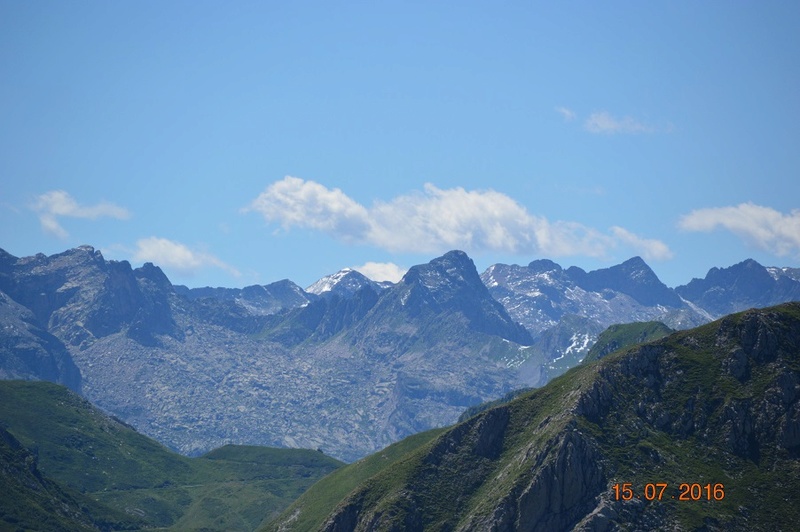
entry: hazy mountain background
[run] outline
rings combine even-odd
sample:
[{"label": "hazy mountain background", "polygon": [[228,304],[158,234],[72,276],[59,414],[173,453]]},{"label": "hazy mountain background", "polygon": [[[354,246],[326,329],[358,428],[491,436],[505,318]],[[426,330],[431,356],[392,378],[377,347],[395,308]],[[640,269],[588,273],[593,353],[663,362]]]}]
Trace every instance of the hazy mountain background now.
[{"label": "hazy mountain background", "polygon": [[[721,309],[744,309],[798,298],[800,284],[793,270],[759,266],[753,260],[711,272],[673,290],[663,284],[638,256],[617,266],[589,272],[541,260],[525,266],[494,264],[480,276],[468,256],[457,250],[410,269],[398,284],[377,284],[349,269],[322,279],[307,291],[288,280],[240,289],[210,288],[192,289],[172,285],[160,268],[149,263],[135,270],[126,262],[109,261],[88,245],[55,255],[17,258],[0,252],[0,317],[3,327],[0,371],[5,378],[43,379],[66,384],[102,408],[177,451],[194,456],[228,443],[312,448],[350,462],[413,433],[453,423],[465,409],[524,387],[539,386],[581,361],[602,331],[613,323],[658,320],[673,328],[688,328],[718,316]],[[755,276],[759,290],[751,288]]]}]

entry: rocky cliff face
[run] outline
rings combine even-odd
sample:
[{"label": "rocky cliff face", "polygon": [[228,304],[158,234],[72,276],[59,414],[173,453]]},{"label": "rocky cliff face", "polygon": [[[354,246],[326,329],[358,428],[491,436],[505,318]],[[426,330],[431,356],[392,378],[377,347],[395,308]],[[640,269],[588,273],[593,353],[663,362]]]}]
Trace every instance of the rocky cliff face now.
[{"label": "rocky cliff face", "polygon": [[0,288],[16,301],[32,311],[37,321],[70,346],[86,347],[96,339],[120,332],[128,333],[143,343],[154,343],[158,335],[180,335],[173,318],[171,300],[174,295],[171,284],[161,270],[149,263],[134,271],[128,262],[106,262],[100,253],[88,245],[49,257],[38,255],[7,262],[0,279]]},{"label": "rocky cliff face", "polygon": [[66,347],[60,340],[38,325],[32,312],[14,301],[0,290],[0,322],[3,331],[0,337],[0,379],[45,380],[65,385],[78,393],[81,389],[81,375]]},{"label": "rocky cliff face", "polygon": [[[720,530],[781,528],[800,516],[800,302],[758,311],[750,311],[609,356],[595,364],[578,369],[544,387],[459,424],[366,481],[337,506],[323,527],[327,530],[545,530],[692,529]],[[660,501],[644,490],[648,483],[668,484]],[[629,485],[635,496],[628,501],[616,495],[613,485]]]}]

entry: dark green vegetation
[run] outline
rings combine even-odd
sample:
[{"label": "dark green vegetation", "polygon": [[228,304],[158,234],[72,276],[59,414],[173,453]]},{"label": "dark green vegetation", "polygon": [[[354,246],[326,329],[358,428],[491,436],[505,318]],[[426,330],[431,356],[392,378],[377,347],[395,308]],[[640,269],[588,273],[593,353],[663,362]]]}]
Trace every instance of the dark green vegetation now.
[{"label": "dark green vegetation", "polygon": [[112,511],[89,498],[61,486],[42,475],[37,466],[36,456],[26,449],[6,430],[0,428],[0,484],[2,491],[0,498],[0,530],[89,530],[98,527],[105,529],[112,528],[137,528],[145,524],[134,517]]},{"label": "dark green vegetation", "polygon": [[583,363],[595,361],[613,352],[630,346],[660,339],[676,331],[657,321],[649,321],[612,325],[602,332],[595,343],[584,358]]},{"label": "dark green vegetation", "polygon": [[[692,330],[679,332],[651,343],[618,351],[596,362],[573,369],[544,387],[473,417],[424,441],[409,442],[404,454],[386,460],[388,465],[370,476],[337,503],[317,499],[316,516],[325,508],[331,511],[321,527],[326,530],[584,530],[628,529],[785,530],[800,520],[800,302],[767,309],[744,312]],[[322,520],[302,521],[306,509],[295,505],[269,526],[275,529],[311,530]],[[699,491],[699,500],[679,501],[681,483],[713,486]],[[667,483],[662,500],[644,500],[646,484]],[[615,498],[614,484],[629,484],[636,497],[627,501]],[[380,462],[380,453],[363,461],[364,465]],[[335,474],[341,478],[349,471],[346,467]],[[350,487],[343,484],[337,495]]]},{"label": "dark green vegetation", "polygon": [[0,381],[0,424],[4,427],[2,472],[16,487],[0,494],[0,507],[3,513],[0,523],[26,529],[71,529],[80,526],[96,526],[102,529],[123,529],[147,527],[171,527],[184,530],[254,530],[263,521],[272,518],[319,478],[339,467],[341,463],[316,451],[240,446],[225,446],[198,458],[187,458],[171,451],[120,422],[104,414],[73,393],[60,386],[44,382]]}]

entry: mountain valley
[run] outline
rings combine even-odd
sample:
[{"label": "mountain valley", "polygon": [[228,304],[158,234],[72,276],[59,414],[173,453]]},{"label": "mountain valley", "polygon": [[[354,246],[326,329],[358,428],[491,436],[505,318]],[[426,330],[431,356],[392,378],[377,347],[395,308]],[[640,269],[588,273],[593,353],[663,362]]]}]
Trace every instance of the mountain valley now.
[{"label": "mountain valley", "polygon": [[227,445],[197,458],[187,458],[138,433],[131,426],[105,414],[66,388],[46,382],[0,381],[0,475],[4,489],[0,501],[0,530],[133,530],[158,527],[173,527],[177,530],[253,530],[276,515],[317,479],[340,467],[342,463],[315,451]]}]

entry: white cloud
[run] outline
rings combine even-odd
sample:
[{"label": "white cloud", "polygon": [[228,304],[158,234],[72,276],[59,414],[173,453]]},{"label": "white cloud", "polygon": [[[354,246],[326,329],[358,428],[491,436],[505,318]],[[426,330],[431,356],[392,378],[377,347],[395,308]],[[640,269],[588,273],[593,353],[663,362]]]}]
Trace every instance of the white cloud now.
[{"label": "white cloud", "polygon": [[31,208],[38,214],[42,228],[46,232],[62,239],[67,237],[69,233],[59,224],[58,217],[67,217],[89,219],[93,220],[104,217],[108,217],[122,220],[131,217],[128,210],[112,203],[103,202],[90,206],[81,206],[68,192],[61,190],[53,190],[38,196]]},{"label": "white cloud", "polygon": [[606,111],[592,113],[584,123],[584,129],[592,133],[607,134],[626,133],[633,134],[654,132],[655,128],[644,124],[631,117],[616,118]]},{"label": "white cloud", "polygon": [[[392,252],[436,253],[458,248],[474,254],[489,251],[524,255],[541,254],[552,256],[580,255],[603,258],[607,251],[618,244],[620,236],[606,234],[576,222],[554,221],[529,213],[526,208],[507,195],[491,190],[440,189],[430,184],[425,185],[423,191],[399,196],[388,202],[376,202],[369,208],[357,203],[338,189],[331,190],[318,183],[293,177],[287,177],[271,185],[244,210],[260,212],[267,222],[277,222],[285,229],[296,227],[319,230],[333,237],[347,242],[373,245]],[[639,247],[649,243],[652,253],[658,253],[654,241],[638,240]]]},{"label": "white cloud", "polygon": [[562,116],[565,121],[572,121],[577,117],[576,113],[572,110],[568,108],[564,107],[556,107],[555,110]]},{"label": "white cloud", "polygon": [[193,250],[181,243],[164,238],[150,237],[137,241],[133,259],[139,262],[152,262],[157,265],[173,269],[185,276],[191,276],[198,270],[205,267],[215,267],[226,271],[237,278],[241,275],[238,270],[210,254],[200,251]]},{"label": "white cloud", "polygon": [[643,238],[619,226],[615,226],[610,229],[614,235],[618,240],[634,249],[646,260],[668,260],[673,258],[673,253],[665,243],[655,239],[649,239]]},{"label": "white cloud", "polygon": [[41,226],[44,232],[61,239],[66,239],[68,235],[67,231],[60,225],[54,216],[46,213],[39,213],[39,218]]},{"label": "white cloud", "polygon": [[315,229],[330,234],[358,241],[364,239],[369,230],[369,216],[366,209],[343,193],[340,189],[330,189],[318,183],[290,176],[286,176],[283,180],[273,183],[250,204],[244,211],[257,211],[269,222],[279,222],[285,230],[294,226]]},{"label": "white cloud", "polygon": [[789,214],[784,214],[774,209],[747,202],[734,206],[698,209],[681,217],[677,225],[684,230],[709,232],[719,228],[727,229],[741,238],[751,245],[779,256],[794,254],[800,255],[800,209],[795,209]]},{"label": "white cloud", "polygon": [[396,283],[401,280],[407,269],[390,262],[388,263],[368,262],[360,266],[355,266],[352,268],[374,281],[389,281]]}]

